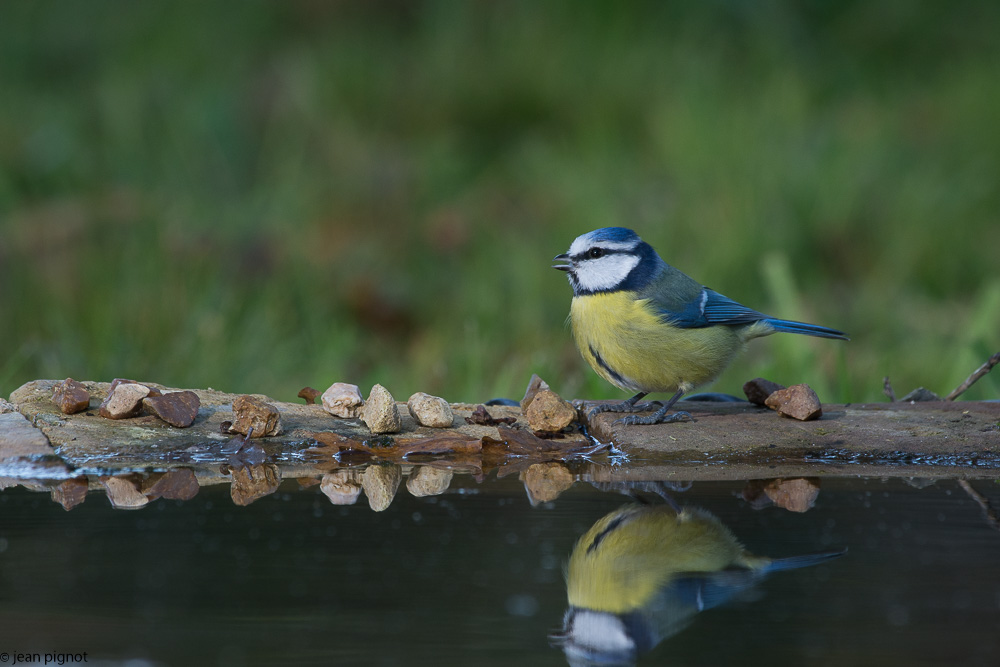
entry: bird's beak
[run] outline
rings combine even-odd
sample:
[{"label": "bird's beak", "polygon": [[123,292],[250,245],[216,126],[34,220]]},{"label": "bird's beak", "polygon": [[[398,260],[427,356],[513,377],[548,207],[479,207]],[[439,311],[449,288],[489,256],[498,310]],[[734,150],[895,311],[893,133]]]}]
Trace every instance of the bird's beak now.
[{"label": "bird's beak", "polygon": [[573,267],[570,259],[568,254],[564,253],[554,257],[553,261],[565,262],[561,264],[555,264],[551,267],[558,270],[567,271],[571,271]]}]

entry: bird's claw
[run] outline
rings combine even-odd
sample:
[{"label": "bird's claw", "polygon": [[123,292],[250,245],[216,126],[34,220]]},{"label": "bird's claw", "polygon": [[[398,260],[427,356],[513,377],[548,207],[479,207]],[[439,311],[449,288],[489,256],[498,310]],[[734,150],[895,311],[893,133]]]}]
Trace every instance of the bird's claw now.
[{"label": "bird's claw", "polygon": [[623,417],[615,421],[614,424],[633,425],[642,425],[665,424],[683,421],[694,421],[693,417],[686,411],[680,411],[667,415],[663,415],[655,414],[643,417],[642,416],[634,415]]},{"label": "bird's claw", "polygon": [[588,418],[592,418],[601,413],[608,412],[618,413],[641,412],[657,409],[663,405],[659,401],[655,401],[643,403],[630,404],[627,401],[619,403],[600,404],[591,408],[588,413]]}]

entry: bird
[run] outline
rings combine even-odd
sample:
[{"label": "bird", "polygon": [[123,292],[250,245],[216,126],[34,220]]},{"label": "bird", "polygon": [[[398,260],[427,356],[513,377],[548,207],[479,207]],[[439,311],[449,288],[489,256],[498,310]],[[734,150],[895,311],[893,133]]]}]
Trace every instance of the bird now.
[{"label": "bird", "polygon": [[629,399],[617,404],[603,404],[591,409],[590,417],[602,412],[628,413],[651,409],[653,404],[637,404],[650,393],[669,393],[672,397],[649,416],[630,415],[615,422],[630,425],[668,423],[691,419],[686,411],[667,414],[682,396],[715,379],[750,340],[782,331],[832,339],[850,340],[843,332],[827,327],[772,317],[743,305],[703,285],[667,263],[630,228],[607,226],[575,238],[567,252],[555,256],[553,268],[566,272],[573,294],[569,318],[575,342],[582,356],[600,377],[622,390],[637,393]]},{"label": "bird", "polygon": [[757,584],[770,573],[816,565],[844,555],[846,549],[774,559],[750,553],[716,516],[698,507],[630,502],[599,519],[575,544],[566,568],[568,605],[561,630],[549,636],[552,643],[562,648],[573,665],[633,664],[639,654],[652,649],[655,645],[687,627],[697,613],[721,605]]}]

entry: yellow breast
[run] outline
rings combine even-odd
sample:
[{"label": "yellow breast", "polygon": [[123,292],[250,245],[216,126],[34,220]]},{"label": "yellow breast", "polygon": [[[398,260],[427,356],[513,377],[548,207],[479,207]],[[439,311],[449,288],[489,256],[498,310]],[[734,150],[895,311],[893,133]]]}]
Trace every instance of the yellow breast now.
[{"label": "yellow breast", "polygon": [[668,585],[680,573],[707,573],[733,567],[753,568],[768,562],[746,552],[730,531],[713,516],[702,510],[687,508],[679,515],[668,508],[659,506],[630,506],[615,511],[600,520],[579,540],[572,553],[567,568],[567,590],[570,605],[615,613],[623,613],[644,607],[661,587]]},{"label": "yellow breast", "polygon": [[626,391],[672,393],[680,389],[686,392],[715,378],[741,349],[745,338],[739,328],[724,326],[684,329],[664,323],[646,299],[637,299],[635,293],[621,291],[573,297],[570,317],[575,340],[582,355],[602,378]]}]

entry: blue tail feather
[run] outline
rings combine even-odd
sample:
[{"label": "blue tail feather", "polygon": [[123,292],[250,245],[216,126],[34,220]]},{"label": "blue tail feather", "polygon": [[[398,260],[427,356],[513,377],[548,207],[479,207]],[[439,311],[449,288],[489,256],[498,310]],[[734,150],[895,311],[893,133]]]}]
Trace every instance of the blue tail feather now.
[{"label": "blue tail feather", "polygon": [[800,568],[815,565],[844,555],[847,551],[847,548],[841,550],[774,559],[764,569],[766,573]]},{"label": "blue tail feather", "polygon": [[846,340],[849,340],[846,334],[838,330],[821,326],[795,321],[768,318],[763,320],[777,331],[808,335],[818,337]]}]

